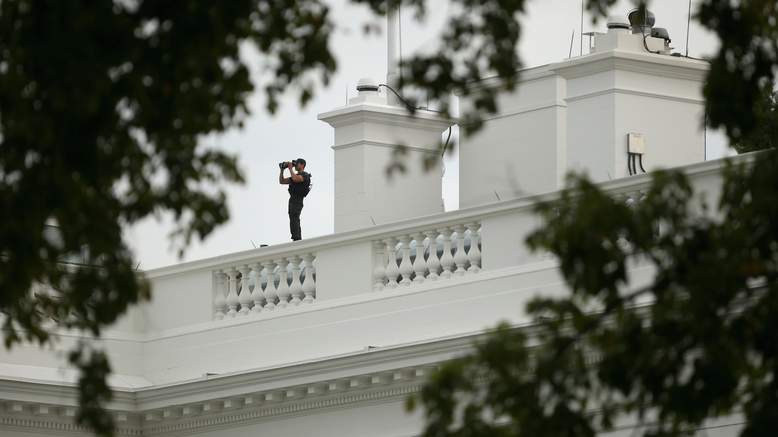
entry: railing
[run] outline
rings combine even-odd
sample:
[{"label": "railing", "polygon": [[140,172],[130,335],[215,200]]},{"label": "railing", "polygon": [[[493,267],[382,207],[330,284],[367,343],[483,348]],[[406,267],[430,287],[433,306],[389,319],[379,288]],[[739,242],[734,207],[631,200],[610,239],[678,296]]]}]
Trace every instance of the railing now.
[{"label": "railing", "polygon": [[404,233],[373,241],[373,257],[375,264],[373,275],[374,280],[373,289],[377,291],[416,284],[470,274],[477,273],[481,270],[480,221],[452,226],[418,231],[411,233]]},{"label": "railing", "polygon": [[[329,300],[365,295],[371,292],[390,293],[394,290],[426,289],[430,287],[453,285],[456,279],[475,275],[482,271],[495,272],[546,261],[552,257],[546,252],[531,252],[524,243],[528,234],[542,225],[541,219],[534,211],[537,202],[557,200],[559,193],[547,193],[361,229],[191,262],[149,272],[154,290],[154,301],[144,313],[144,328],[154,332],[194,325],[213,320],[275,314]],[[601,188],[630,205],[640,203],[651,180],[648,174],[603,183]],[[715,200],[720,186],[722,162],[709,162],[687,167],[687,171],[696,189],[709,194]],[[187,300],[193,310],[172,315],[165,309]]]},{"label": "railing", "polygon": [[244,316],[304,304],[312,304],[316,298],[315,255],[310,253],[279,258],[259,260],[225,269],[214,271],[214,319],[221,319],[228,317]]}]

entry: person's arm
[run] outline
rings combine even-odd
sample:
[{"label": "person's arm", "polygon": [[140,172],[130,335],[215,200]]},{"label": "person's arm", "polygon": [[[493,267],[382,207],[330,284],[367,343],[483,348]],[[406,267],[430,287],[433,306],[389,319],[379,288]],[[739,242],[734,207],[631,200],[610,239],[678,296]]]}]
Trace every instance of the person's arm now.
[{"label": "person's arm", "polygon": [[284,174],[284,170],[282,169],[280,170],[279,179],[279,183],[282,184],[289,184],[291,179],[289,178],[285,178],[283,172]]}]

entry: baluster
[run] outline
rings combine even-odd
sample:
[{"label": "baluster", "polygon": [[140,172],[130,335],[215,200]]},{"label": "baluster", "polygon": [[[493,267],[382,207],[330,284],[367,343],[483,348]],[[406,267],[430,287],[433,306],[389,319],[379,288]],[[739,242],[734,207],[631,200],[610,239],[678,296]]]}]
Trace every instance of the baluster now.
[{"label": "baluster", "polygon": [[314,268],[313,263],[314,257],[311,253],[303,255],[305,278],[302,284],[302,290],[305,295],[303,302],[309,304],[314,302],[315,294],[314,296],[315,290]]},{"label": "baluster", "polygon": [[386,249],[384,243],[380,241],[373,242],[374,248],[375,265],[373,273],[374,282],[373,289],[375,291],[382,291],[385,287],[386,267],[386,260],[385,253]]},{"label": "baluster", "polygon": [[439,278],[438,274],[440,267],[440,261],[438,257],[437,250],[437,240],[438,232],[434,231],[428,231],[424,233],[429,239],[427,264],[427,268],[429,272],[427,278],[429,280],[434,281]]},{"label": "baluster", "polygon": [[214,303],[215,313],[214,318],[218,320],[223,319],[225,315],[226,303],[225,290],[226,286],[226,277],[224,273],[220,271],[214,273],[215,277],[215,292]]},{"label": "baluster", "polygon": [[238,297],[239,297],[240,308],[239,315],[247,315],[250,311],[250,307],[252,303],[251,295],[249,285],[249,278],[250,268],[248,265],[244,265],[240,270],[241,275],[240,282],[240,289]]},{"label": "baluster", "polygon": [[468,252],[468,258],[470,265],[468,269],[468,273],[478,273],[481,269],[481,253],[479,247],[478,247],[480,239],[480,223],[471,223],[466,225],[468,230],[470,231],[470,248]]},{"label": "baluster", "polygon": [[279,284],[277,289],[278,301],[277,307],[282,308],[287,307],[291,293],[289,288],[287,267],[288,263],[284,257],[276,261],[278,267]]},{"label": "baluster", "polygon": [[266,273],[267,280],[266,287],[263,294],[266,304],[265,302],[264,310],[271,310],[271,311],[275,309],[275,303],[277,299],[277,294],[275,290],[274,277],[275,263],[271,260],[266,260],[262,264]]},{"label": "baluster", "polygon": [[456,264],[457,268],[454,273],[458,276],[463,276],[466,271],[465,267],[468,260],[464,244],[465,244],[464,235],[465,227],[462,225],[457,225],[454,229],[457,234],[457,243],[456,252],[454,255],[454,261]]},{"label": "baluster", "polygon": [[397,288],[398,284],[397,279],[400,273],[399,268],[397,264],[396,257],[396,240],[393,238],[389,238],[385,240],[386,245],[386,249],[388,262],[386,270],[386,275],[388,279],[387,286],[389,289]]},{"label": "baluster", "polygon": [[443,236],[443,252],[440,261],[442,267],[442,271],[441,276],[447,279],[452,276],[452,271],[454,264],[454,260],[452,254],[452,246],[451,239],[452,231],[448,228],[439,229],[439,233]]},{"label": "baluster", "polygon": [[227,315],[230,317],[235,317],[237,314],[237,309],[239,302],[237,291],[237,271],[235,268],[231,268],[228,273],[229,279],[229,291],[227,297],[227,302],[228,310]]},{"label": "baluster", "polygon": [[422,232],[419,232],[413,236],[416,242],[416,256],[413,265],[413,269],[415,273],[414,282],[417,283],[423,283],[427,272],[427,266],[426,262],[424,258],[424,241],[425,237]]},{"label": "baluster", "polygon": [[302,290],[302,286],[300,282],[300,264],[301,258],[298,256],[293,256],[287,258],[291,266],[292,282],[291,280],[290,291],[292,298],[290,303],[295,306],[299,305],[302,301],[303,294]]},{"label": "baluster", "polygon": [[254,287],[251,294],[251,297],[254,304],[252,308],[252,313],[258,313],[262,311],[263,294],[261,284],[261,273],[262,267],[261,263],[257,262],[253,266],[251,273],[253,280]]},{"label": "baluster", "polygon": [[402,279],[400,284],[404,286],[409,286],[411,282],[411,277],[413,273],[413,268],[412,264],[410,260],[410,236],[404,235],[399,238],[401,244],[400,248],[402,253],[402,257],[399,269],[402,275]]}]

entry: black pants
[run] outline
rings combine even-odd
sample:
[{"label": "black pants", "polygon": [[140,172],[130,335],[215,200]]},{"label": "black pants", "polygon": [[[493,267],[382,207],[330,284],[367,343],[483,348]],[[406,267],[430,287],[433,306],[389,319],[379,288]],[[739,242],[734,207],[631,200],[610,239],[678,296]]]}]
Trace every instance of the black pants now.
[{"label": "black pants", "polygon": [[301,212],[303,208],[303,199],[292,196],[290,196],[288,207],[288,212],[290,221],[290,225],[291,237],[293,241],[301,240],[301,233],[300,218]]}]

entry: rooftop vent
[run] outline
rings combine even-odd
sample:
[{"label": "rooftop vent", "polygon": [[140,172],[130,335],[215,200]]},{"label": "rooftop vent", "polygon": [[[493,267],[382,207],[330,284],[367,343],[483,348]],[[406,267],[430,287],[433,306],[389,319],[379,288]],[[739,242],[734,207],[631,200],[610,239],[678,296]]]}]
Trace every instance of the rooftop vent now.
[{"label": "rooftop vent", "polygon": [[628,18],[633,34],[651,35],[651,31],[655,23],[655,18],[654,14],[646,9],[636,8],[628,13]]},{"label": "rooftop vent", "polygon": [[379,88],[379,84],[373,80],[369,78],[363,78],[358,81],[357,86],[357,91],[362,92],[377,92]]},{"label": "rooftop vent", "polygon": [[609,17],[607,21],[607,29],[619,29],[630,30],[630,23],[625,19],[621,16],[614,15]]}]

